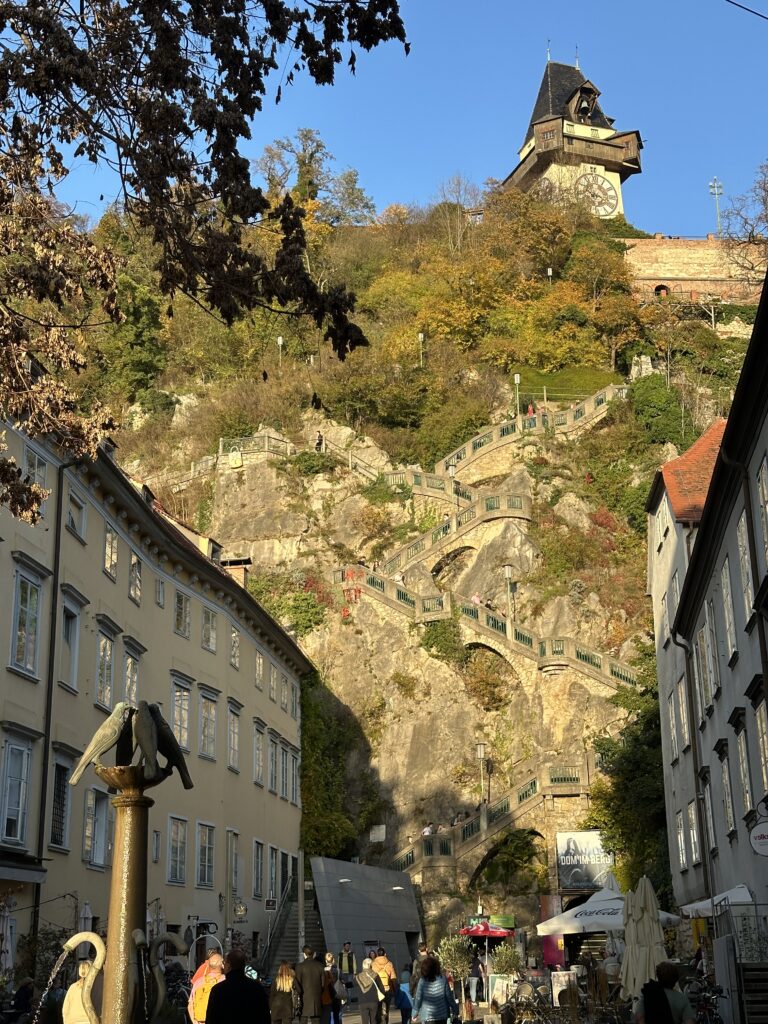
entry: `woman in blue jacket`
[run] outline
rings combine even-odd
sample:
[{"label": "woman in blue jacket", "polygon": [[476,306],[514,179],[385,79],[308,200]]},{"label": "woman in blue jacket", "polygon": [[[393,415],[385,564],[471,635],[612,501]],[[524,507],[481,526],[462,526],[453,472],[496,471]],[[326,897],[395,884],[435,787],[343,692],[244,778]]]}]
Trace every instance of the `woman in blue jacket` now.
[{"label": "woman in blue jacket", "polygon": [[441,974],[439,961],[435,957],[427,956],[421,961],[421,977],[416,988],[413,1003],[413,1021],[419,1021],[423,1024],[446,1024],[447,1020],[458,1014],[458,1006],[446,978]]}]

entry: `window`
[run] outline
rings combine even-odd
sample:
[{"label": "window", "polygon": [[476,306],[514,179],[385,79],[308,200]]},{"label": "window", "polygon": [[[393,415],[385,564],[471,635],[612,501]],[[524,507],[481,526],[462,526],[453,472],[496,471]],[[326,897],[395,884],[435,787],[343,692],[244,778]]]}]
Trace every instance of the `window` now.
[{"label": "window", "polygon": [[670,625],[667,598],[667,593],[665,592],[662,597],[661,602],[661,639],[665,645],[670,636]]},{"label": "window", "polygon": [[155,602],[158,607],[164,608],[165,604],[165,581],[158,577],[155,581]]},{"label": "window", "polygon": [[263,654],[258,649],[255,653],[255,669],[254,680],[255,684],[258,689],[263,689],[264,677],[264,667],[265,663]]},{"label": "window", "polygon": [[735,629],[733,613],[733,605],[729,566],[729,561],[727,556],[721,570],[721,589],[726,632],[727,658],[729,662],[737,650]]},{"label": "window", "polygon": [[81,540],[85,541],[86,531],[86,509],[85,502],[70,489],[68,501],[66,520],[66,526],[72,532]]},{"label": "window", "polygon": [[26,834],[28,790],[31,750],[29,743],[10,737],[5,742],[3,762],[2,807],[2,841],[21,845],[25,842]]},{"label": "window", "polygon": [[280,702],[282,710],[286,711],[288,710],[289,696],[289,691],[288,680],[286,676],[282,674],[281,679],[281,697]]},{"label": "window", "polygon": [[201,887],[212,888],[214,883],[214,862],[215,830],[214,826],[203,824],[198,824],[197,829],[198,834],[197,853],[197,886]]},{"label": "window", "polygon": [[85,792],[85,807],[83,833],[83,859],[92,866],[103,867],[108,864],[110,819],[109,812],[109,796],[100,790],[90,789]]},{"label": "window", "polygon": [[752,788],[749,767],[746,730],[742,728],[737,735],[737,749],[739,772],[742,793],[743,809],[745,814],[753,809],[753,803]]},{"label": "window", "polygon": [[118,554],[118,534],[109,524],[105,524],[105,528],[103,570],[114,582],[117,576]]},{"label": "window", "polygon": [[177,589],[175,595],[174,620],[174,631],[178,634],[186,638],[190,638],[190,600],[188,596]]},{"label": "window", "polygon": [[168,882],[178,884],[186,884],[187,821],[182,818],[170,817],[169,822],[168,851]]},{"label": "window", "polygon": [[291,688],[291,717],[298,720],[300,705],[300,691],[298,683],[293,682]]},{"label": "window", "polygon": [[172,686],[172,730],[181,748],[186,751],[190,751],[190,737],[189,733],[190,717],[190,691],[188,686],[175,682]]},{"label": "window", "polygon": [[263,844],[257,840],[253,840],[253,894],[254,898],[261,898],[263,895],[263,886],[264,848]]},{"label": "window", "polygon": [[69,836],[69,795],[70,789],[68,782],[71,771],[71,763],[56,759],[54,764],[50,840],[52,846],[64,848],[68,846]]},{"label": "window", "polygon": [[707,644],[706,626],[702,626],[697,633],[694,662],[694,668],[697,681],[697,688],[700,707],[699,706],[700,718],[704,717],[705,710],[712,704],[712,692],[710,672],[710,664],[708,655]]},{"label": "window", "polygon": [[668,719],[670,735],[670,743],[671,757],[672,761],[677,760],[679,755],[677,733],[677,728],[674,701],[674,694],[670,693],[668,699]]},{"label": "window", "polygon": [[711,851],[716,848],[712,803],[711,788],[710,782],[708,780],[704,784],[703,789],[705,820],[708,844]]},{"label": "window", "polygon": [[687,696],[685,684],[685,677],[683,676],[677,681],[677,689],[678,705],[680,720],[680,733],[683,743],[683,748],[686,748],[690,743],[690,739],[687,704]]},{"label": "window", "polygon": [[556,134],[555,130],[546,130],[542,132],[542,140],[547,141],[554,139]]},{"label": "window", "polygon": [[760,465],[757,482],[758,484],[759,508],[763,540],[763,550],[765,563],[768,567],[768,457],[764,456]]},{"label": "window", "polygon": [[200,693],[200,755],[211,759],[215,758],[216,722],[216,700],[210,695]]},{"label": "window", "polygon": [[299,760],[297,754],[291,754],[291,792],[290,799],[292,804],[299,805],[300,786],[299,785]]},{"label": "window", "polygon": [[269,872],[268,885],[268,896],[274,899],[277,895],[278,852],[276,848],[270,846],[268,851],[269,859],[269,863],[268,868]]},{"label": "window", "polygon": [[151,849],[151,853],[152,863],[159,863],[161,855],[161,834],[159,830],[152,830]]},{"label": "window", "polygon": [[768,794],[768,713],[765,699],[764,698],[755,710],[759,752],[762,783],[764,792]]},{"label": "window", "polygon": [[41,586],[39,582],[19,571],[16,576],[14,614],[12,662],[13,666],[33,675],[37,675],[38,659],[38,645],[40,621]]},{"label": "window", "polygon": [[80,615],[79,610],[65,601],[62,608],[62,646],[60,668],[60,680],[73,689],[77,689],[78,683],[79,642],[80,634]]},{"label": "window", "polygon": [[235,707],[229,704],[228,709],[228,767],[234,770],[239,770],[239,731],[240,721],[239,710]]},{"label": "window", "polygon": [[735,830],[735,823],[730,779],[728,759],[726,755],[721,762],[721,775],[723,794],[724,813],[726,824],[726,828],[729,833]]},{"label": "window", "polygon": [[742,514],[737,525],[737,539],[739,554],[739,561],[745,621],[749,621],[753,614],[754,593],[750,560],[746,516],[746,509]]},{"label": "window", "polygon": [[138,605],[140,605],[141,599],[141,584],[142,562],[138,555],[133,551],[131,551],[130,558],[129,583],[129,597]]},{"label": "window", "polygon": [[679,575],[676,569],[672,576],[671,585],[671,611],[673,618],[676,613],[679,606],[680,593],[679,582]]},{"label": "window", "polygon": [[270,662],[269,669],[269,699],[276,702],[276,692],[278,671],[277,666]]},{"label": "window", "polygon": [[[46,489],[47,462],[41,457],[30,447],[26,447],[24,459],[24,470],[25,476],[29,481],[29,483],[38,485],[41,489]],[[43,517],[45,514],[45,500],[40,504],[40,512]]]},{"label": "window", "polygon": [[659,507],[656,518],[656,537],[657,549],[660,550],[664,540],[669,532],[670,525],[667,504],[664,498]]},{"label": "window", "polygon": [[231,880],[231,890],[233,894],[237,894],[239,890],[239,834],[233,830],[228,830]]},{"label": "window", "polygon": [[277,793],[277,741],[270,737],[269,742],[268,781],[268,787],[271,792]]},{"label": "window", "polygon": [[139,659],[133,652],[126,651],[124,658],[124,700],[135,707],[138,702],[138,687]]},{"label": "window", "polygon": [[691,863],[695,864],[699,863],[701,859],[700,855],[697,823],[695,801],[690,801],[687,809],[689,838],[691,850]]},{"label": "window", "polygon": [[709,666],[713,689],[716,693],[720,688],[719,653],[716,630],[714,607],[712,600],[709,600],[705,607],[705,612],[708,635],[707,653]]},{"label": "window", "polygon": [[254,782],[260,785],[264,785],[264,730],[257,725],[254,732]]},{"label": "window", "polygon": [[97,643],[97,673],[96,702],[106,708],[112,708],[113,675],[114,669],[113,661],[114,649],[114,639],[99,631]]},{"label": "window", "polygon": [[238,669],[240,668],[240,631],[235,627],[231,625],[230,634],[230,664],[233,668]]},{"label": "window", "polygon": [[280,750],[280,796],[286,800],[288,797],[289,786],[288,767],[288,760],[289,756],[287,748],[281,747]]},{"label": "window", "polygon": [[678,851],[678,864],[680,869],[683,870],[687,868],[687,854],[685,842],[685,834],[683,812],[679,810],[676,814],[676,828]]},{"label": "window", "polygon": [[210,608],[204,607],[202,619],[202,647],[211,652],[215,652],[217,643],[217,613]]}]

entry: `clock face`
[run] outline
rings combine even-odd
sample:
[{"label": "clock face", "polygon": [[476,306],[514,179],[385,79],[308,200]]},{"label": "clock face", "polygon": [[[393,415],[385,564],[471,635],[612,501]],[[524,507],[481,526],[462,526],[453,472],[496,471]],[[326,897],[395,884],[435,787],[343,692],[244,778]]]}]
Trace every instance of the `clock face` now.
[{"label": "clock face", "polygon": [[602,175],[592,172],[580,176],[575,182],[575,189],[577,197],[586,201],[589,205],[593,213],[599,217],[608,217],[615,213],[618,207],[618,194],[612,183]]}]

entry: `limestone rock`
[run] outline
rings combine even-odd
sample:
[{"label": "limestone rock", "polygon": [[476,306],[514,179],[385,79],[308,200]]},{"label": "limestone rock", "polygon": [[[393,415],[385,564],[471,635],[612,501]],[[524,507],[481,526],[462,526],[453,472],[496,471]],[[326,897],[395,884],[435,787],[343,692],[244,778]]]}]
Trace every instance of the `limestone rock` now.
[{"label": "limestone rock", "polygon": [[593,524],[589,514],[589,506],[584,500],[571,493],[565,493],[554,506],[554,512],[569,525],[583,532],[588,532]]}]

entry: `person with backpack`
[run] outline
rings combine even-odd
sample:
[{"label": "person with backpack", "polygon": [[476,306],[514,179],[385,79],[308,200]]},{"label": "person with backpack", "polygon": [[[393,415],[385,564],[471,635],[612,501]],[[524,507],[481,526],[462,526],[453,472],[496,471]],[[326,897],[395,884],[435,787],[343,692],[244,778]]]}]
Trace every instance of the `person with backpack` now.
[{"label": "person with backpack", "polygon": [[397,975],[393,964],[387,957],[383,947],[378,947],[376,957],[372,963],[372,968],[378,976],[385,998],[382,1005],[382,1013],[381,1018],[382,1024],[388,1024],[389,1016],[389,1010],[397,983]]},{"label": "person with backpack", "polygon": [[377,974],[372,968],[372,960],[369,956],[363,960],[361,972],[355,976],[355,981],[358,991],[358,1000],[361,1024],[381,1024],[381,1008],[384,1001],[384,993],[381,987]]},{"label": "person with backpack", "polygon": [[677,965],[665,961],[656,966],[657,981],[649,981],[644,985],[634,1011],[634,1021],[638,1024],[665,1024],[694,1024],[696,1016],[687,995],[675,988],[680,977]]},{"label": "person with backpack", "polygon": [[414,995],[412,1021],[418,1021],[422,1024],[447,1024],[448,1020],[458,1015],[458,1005],[446,978],[441,974],[439,961],[434,956],[427,956],[421,963],[421,976]]}]

